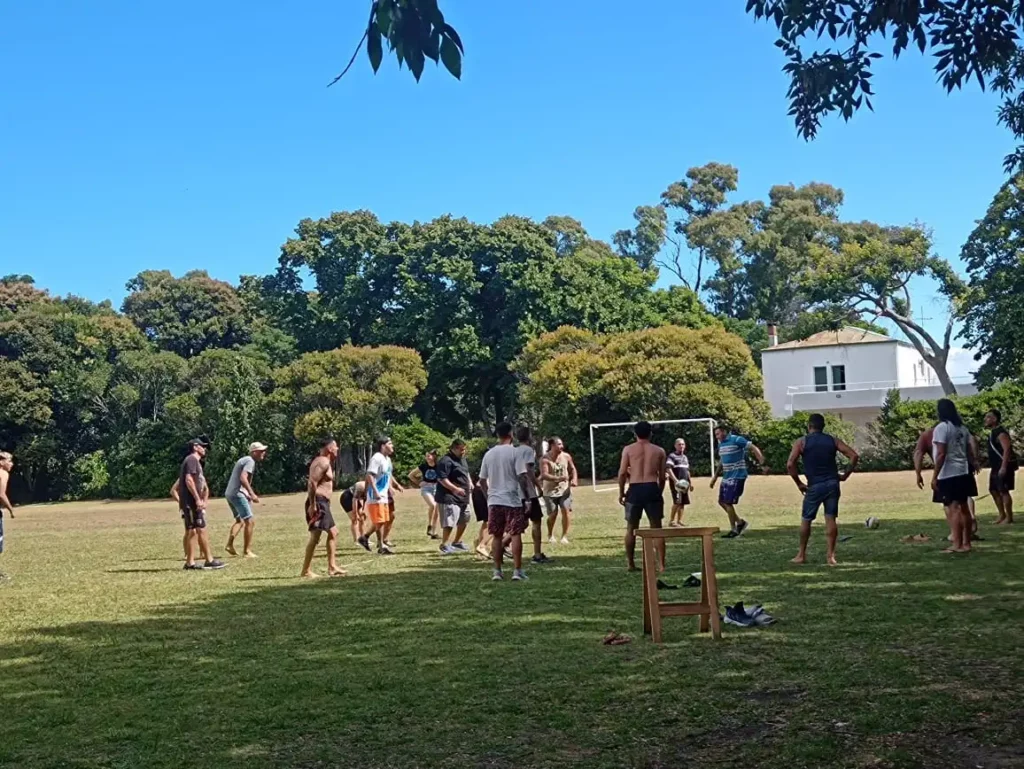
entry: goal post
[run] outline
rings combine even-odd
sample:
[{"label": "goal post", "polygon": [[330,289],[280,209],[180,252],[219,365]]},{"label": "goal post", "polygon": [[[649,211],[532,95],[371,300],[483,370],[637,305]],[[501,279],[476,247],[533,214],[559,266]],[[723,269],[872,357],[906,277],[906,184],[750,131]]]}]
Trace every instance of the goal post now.
[{"label": "goal post", "polygon": [[[602,488],[599,486],[597,452],[595,438],[596,432],[603,428],[633,428],[638,421],[631,422],[593,423],[589,424],[589,434],[592,482],[592,487],[595,492],[608,491],[616,487],[607,485]],[[691,426],[691,428],[706,425],[707,429],[709,467],[714,471],[715,459],[715,443],[714,430],[717,424],[715,419],[708,417],[696,418],[670,420],[658,420],[648,422],[654,427],[672,425]]]}]

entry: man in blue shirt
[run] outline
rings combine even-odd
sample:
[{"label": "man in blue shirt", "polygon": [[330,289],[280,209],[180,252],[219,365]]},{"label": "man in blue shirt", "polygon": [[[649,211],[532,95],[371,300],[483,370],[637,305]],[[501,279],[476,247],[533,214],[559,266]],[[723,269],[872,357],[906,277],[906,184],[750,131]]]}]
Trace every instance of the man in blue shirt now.
[{"label": "man in blue shirt", "polygon": [[743,494],[748,473],[746,455],[749,450],[764,470],[767,471],[763,455],[759,448],[744,437],[734,434],[730,428],[720,424],[715,428],[715,435],[719,445],[719,456],[720,462],[711,481],[711,488],[714,488],[719,477],[723,478],[719,496],[719,504],[728,516],[731,528],[723,537],[734,538],[744,533],[748,527],[748,522],[738,517],[735,508]]}]

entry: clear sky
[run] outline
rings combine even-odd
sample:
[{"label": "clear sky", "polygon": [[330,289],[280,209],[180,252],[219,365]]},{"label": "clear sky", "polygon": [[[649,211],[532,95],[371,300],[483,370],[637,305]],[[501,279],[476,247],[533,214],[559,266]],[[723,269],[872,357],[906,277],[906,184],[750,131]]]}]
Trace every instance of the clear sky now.
[{"label": "clear sky", "polygon": [[[40,0],[3,6],[0,30],[0,272],[27,272],[52,291],[121,302],[125,282],[142,268],[205,269],[223,280],[273,270],[280,246],[301,218],[323,216],[334,210],[370,209],[386,220],[424,220],[447,212],[487,222],[509,212],[538,218],[563,213],[580,219],[594,237],[605,238],[630,223],[634,206],[651,202],[689,167],[715,160],[740,168],[739,199],[762,198],[773,183],[824,181],[846,190],[844,217],[897,224],[919,221],[933,228],[937,253],[956,260],[960,247],[1003,180],[1001,162],[1013,140],[995,124],[996,98],[973,89],[947,97],[937,85],[928,61],[914,54],[895,64],[883,59],[877,67],[875,113],[862,112],[849,124],[830,119],[813,144],[799,139],[787,113],[786,80],[771,28],[743,14],[744,0],[653,0],[639,5],[621,0],[518,0],[514,3],[444,0],[441,5],[467,45],[462,82],[429,63],[419,85],[388,56],[376,78],[363,55],[341,84],[325,87],[347,61],[365,23],[369,0],[226,0],[164,4],[103,0],[86,4]],[[923,288],[916,299],[924,314],[937,319],[944,311]]]}]

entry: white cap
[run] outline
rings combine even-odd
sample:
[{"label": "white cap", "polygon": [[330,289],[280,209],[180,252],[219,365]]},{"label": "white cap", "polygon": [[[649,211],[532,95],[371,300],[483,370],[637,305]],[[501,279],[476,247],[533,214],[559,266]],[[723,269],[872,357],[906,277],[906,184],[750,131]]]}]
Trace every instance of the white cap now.
[{"label": "white cap", "polygon": [[255,451],[265,451],[269,448],[266,445],[260,442],[254,442],[249,445],[249,452],[251,453]]}]

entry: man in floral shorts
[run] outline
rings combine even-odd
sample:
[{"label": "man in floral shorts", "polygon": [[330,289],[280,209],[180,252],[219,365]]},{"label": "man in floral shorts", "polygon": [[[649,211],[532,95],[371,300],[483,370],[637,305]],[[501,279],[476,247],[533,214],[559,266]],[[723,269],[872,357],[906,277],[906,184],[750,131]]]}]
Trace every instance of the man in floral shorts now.
[{"label": "man in floral shorts", "polygon": [[492,537],[492,553],[494,564],[493,581],[503,580],[503,537],[509,537],[514,564],[513,581],[524,581],[528,578],[522,569],[522,534],[526,529],[528,517],[529,491],[528,466],[521,455],[512,445],[512,424],[504,421],[496,427],[499,444],[490,449],[484,456],[479,473],[481,488],[488,497],[488,530]]}]

